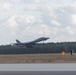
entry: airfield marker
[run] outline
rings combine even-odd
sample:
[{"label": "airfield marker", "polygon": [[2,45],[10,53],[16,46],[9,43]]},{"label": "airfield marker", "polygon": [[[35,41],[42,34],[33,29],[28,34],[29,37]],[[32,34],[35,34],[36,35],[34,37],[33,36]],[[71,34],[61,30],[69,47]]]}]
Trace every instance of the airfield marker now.
[{"label": "airfield marker", "polygon": [[66,55],[65,54],[64,50],[62,53],[62,56]]}]

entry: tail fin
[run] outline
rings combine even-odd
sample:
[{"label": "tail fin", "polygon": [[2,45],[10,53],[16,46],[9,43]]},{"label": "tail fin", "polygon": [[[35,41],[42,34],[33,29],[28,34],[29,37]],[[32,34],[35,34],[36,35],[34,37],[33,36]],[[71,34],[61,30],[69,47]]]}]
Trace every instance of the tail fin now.
[{"label": "tail fin", "polygon": [[16,39],[17,44],[18,43],[22,43],[20,41]]}]

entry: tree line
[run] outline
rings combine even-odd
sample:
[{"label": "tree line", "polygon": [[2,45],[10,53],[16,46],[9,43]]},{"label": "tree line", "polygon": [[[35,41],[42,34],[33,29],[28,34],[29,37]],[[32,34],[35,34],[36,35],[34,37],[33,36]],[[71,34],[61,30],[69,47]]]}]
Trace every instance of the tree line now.
[{"label": "tree line", "polygon": [[61,53],[62,51],[66,51],[64,52],[68,53],[73,49],[75,53],[76,51],[76,42],[59,42],[55,43],[51,42],[53,43],[39,43],[35,45],[34,46],[33,48],[19,47],[14,47],[10,45],[0,45],[0,54],[34,54],[47,53]]}]

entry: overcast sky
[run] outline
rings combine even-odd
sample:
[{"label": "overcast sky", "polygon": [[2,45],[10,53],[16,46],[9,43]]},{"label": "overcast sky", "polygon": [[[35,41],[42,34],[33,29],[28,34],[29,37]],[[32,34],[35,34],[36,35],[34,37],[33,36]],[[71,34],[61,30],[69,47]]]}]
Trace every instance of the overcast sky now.
[{"label": "overcast sky", "polygon": [[0,44],[7,44],[14,43],[15,41],[15,39],[19,39],[20,41],[25,42],[33,40],[40,37],[49,37],[50,39],[45,42],[57,42],[72,41],[76,41],[76,0],[0,0]]}]

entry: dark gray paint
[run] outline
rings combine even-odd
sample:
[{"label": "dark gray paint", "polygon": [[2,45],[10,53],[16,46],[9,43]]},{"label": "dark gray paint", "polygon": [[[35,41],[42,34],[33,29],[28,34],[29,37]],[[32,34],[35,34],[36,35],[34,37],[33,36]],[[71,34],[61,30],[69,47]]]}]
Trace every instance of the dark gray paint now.
[{"label": "dark gray paint", "polygon": [[76,75],[76,72],[74,71],[0,71],[0,75]]}]

